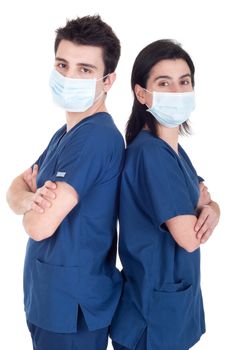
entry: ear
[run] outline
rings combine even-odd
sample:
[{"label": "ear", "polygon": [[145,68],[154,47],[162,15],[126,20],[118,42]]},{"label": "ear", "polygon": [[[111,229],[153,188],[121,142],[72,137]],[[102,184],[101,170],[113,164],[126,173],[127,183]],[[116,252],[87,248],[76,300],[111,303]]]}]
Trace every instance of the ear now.
[{"label": "ear", "polygon": [[116,73],[114,72],[112,73],[111,73],[105,78],[104,85],[104,92],[108,92],[113,84],[116,78]]},{"label": "ear", "polygon": [[141,104],[145,104],[146,102],[145,95],[146,97],[146,91],[138,84],[136,84],[134,90],[134,92],[138,100]]}]

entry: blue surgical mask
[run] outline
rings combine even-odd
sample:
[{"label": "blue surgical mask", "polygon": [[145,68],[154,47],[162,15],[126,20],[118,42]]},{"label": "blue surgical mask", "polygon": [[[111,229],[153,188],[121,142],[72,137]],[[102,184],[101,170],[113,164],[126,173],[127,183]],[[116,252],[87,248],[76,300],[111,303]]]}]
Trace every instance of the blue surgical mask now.
[{"label": "blue surgical mask", "polygon": [[[96,100],[104,93],[102,91],[97,98],[95,98],[96,90],[96,85],[97,79],[77,79],[69,78],[64,76],[54,69],[51,74],[50,80],[49,84],[52,92],[53,99],[55,103],[66,111],[71,112],[84,112],[93,105]],[[98,79],[99,80],[105,77]]]},{"label": "blue surgical mask", "polygon": [[163,92],[159,92],[153,91],[153,99],[151,108],[146,109],[157,119],[157,121],[161,124],[167,127],[172,128],[182,124],[184,122],[189,118],[191,113],[195,107],[195,96],[194,91],[181,93]]}]

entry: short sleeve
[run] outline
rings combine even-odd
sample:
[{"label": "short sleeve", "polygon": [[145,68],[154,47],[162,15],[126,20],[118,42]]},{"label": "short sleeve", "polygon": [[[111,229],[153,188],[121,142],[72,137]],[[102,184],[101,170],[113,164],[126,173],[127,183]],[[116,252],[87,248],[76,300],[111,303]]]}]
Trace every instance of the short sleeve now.
[{"label": "short sleeve", "polygon": [[64,125],[54,134],[49,142],[47,147],[46,148],[36,161],[33,163],[31,167],[33,168],[33,167],[36,163],[40,169],[46,157],[49,152],[50,147],[53,142],[58,140],[61,136],[62,134],[66,129],[66,125]]},{"label": "short sleeve", "polygon": [[32,169],[35,164],[36,164],[40,167],[38,168],[41,168],[43,162],[47,154],[48,148],[48,146],[39,157],[36,161],[36,162],[33,163],[31,167]]},{"label": "short sleeve", "polygon": [[199,183],[204,182],[205,181],[203,177],[202,179],[202,177],[198,175],[198,179]]},{"label": "short sleeve", "polygon": [[188,191],[186,180],[177,158],[167,147],[154,144],[152,144],[149,149],[144,149],[142,154],[143,160],[143,165],[142,167],[145,186],[151,207],[150,208],[155,220],[158,225],[161,225],[171,218],[181,215],[196,215],[195,210]]},{"label": "short sleeve", "polygon": [[113,141],[104,133],[100,129],[91,125],[87,125],[79,129],[81,130],[68,141],[58,158],[57,165],[55,173],[51,179],[53,181],[62,181],[67,183],[75,189],[80,199],[97,183],[103,178],[106,172],[109,172],[109,161],[112,155],[112,149],[111,145]]}]

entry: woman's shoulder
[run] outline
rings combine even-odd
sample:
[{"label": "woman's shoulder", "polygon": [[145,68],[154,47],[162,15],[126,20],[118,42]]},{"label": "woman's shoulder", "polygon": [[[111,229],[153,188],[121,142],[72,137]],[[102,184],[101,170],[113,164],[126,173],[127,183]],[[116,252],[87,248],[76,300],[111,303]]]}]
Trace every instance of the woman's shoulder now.
[{"label": "woman's shoulder", "polygon": [[134,152],[141,155],[141,154],[151,158],[154,159],[154,157],[165,157],[170,157],[175,158],[178,156],[175,152],[170,146],[170,145],[160,138],[153,135],[151,132],[143,130],[137,136],[133,141],[128,147],[128,151],[130,152]]}]

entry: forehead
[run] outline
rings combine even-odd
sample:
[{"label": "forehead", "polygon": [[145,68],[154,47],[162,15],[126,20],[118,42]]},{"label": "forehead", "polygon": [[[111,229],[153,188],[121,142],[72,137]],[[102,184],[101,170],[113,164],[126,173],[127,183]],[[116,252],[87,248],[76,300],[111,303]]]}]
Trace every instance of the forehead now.
[{"label": "forehead", "polygon": [[190,69],[186,61],[182,59],[166,59],[160,61],[152,67],[149,76],[155,78],[159,76],[169,76],[174,78],[186,74],[191,74]]},{"label": "forehead", "polygon": [[57,57],[61,58],[71,63],[77,64],[84,63],[92,64],[98,68],[102,68],[104,66],[103,55],[103,49],[99,47],[93,46],[75,44],[70,41],[66,40],[61,40],[57,49],[56,56]]}]

